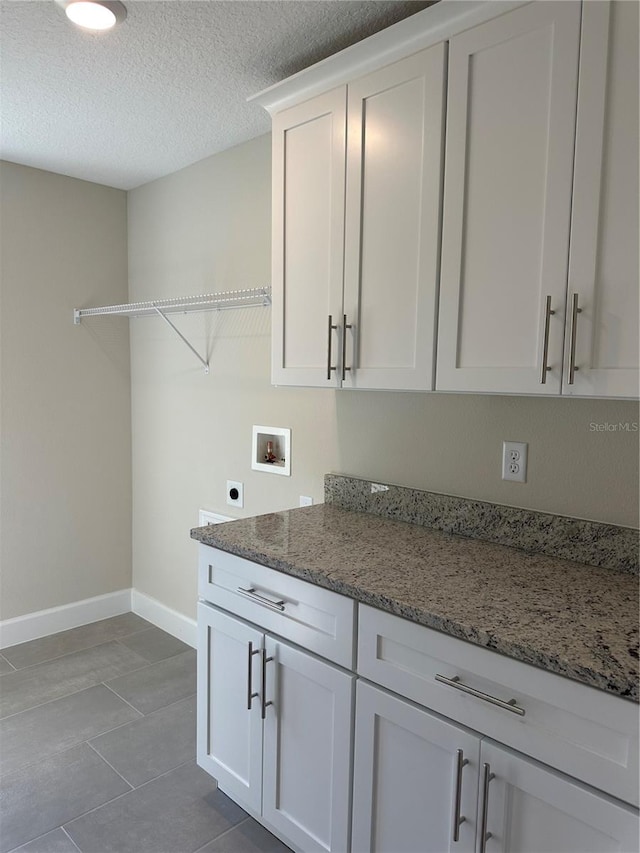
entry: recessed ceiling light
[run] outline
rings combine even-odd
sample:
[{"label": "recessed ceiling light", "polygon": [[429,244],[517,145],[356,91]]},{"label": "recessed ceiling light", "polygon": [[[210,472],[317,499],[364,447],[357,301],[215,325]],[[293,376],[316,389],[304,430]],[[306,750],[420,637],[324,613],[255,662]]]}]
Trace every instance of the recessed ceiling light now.
[{"label": "recessed ceiling light", "polygon": [[117,23],[125,19],[127,14],[125,6],[117,0],[56,0],[57,3],[63,7],[68,18],[75,24],[85,29],[100,31],[110,29]]}]

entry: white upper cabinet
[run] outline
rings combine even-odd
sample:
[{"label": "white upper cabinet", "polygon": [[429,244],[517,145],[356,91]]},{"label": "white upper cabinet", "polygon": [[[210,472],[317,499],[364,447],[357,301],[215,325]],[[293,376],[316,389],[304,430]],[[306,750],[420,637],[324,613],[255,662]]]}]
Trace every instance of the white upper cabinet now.
[{"label": "white upper cabinet", "polygon": [[639,269],[638,174],[638,55],[639,6],[637,2],[591,0],[584,4],[582,30],[569,281],[563,394],[626,397],[638,397],[638,312]]},{"label": "white upper cabinet", "polygon": [[335,329],[328,329],[329,315],[333,315],[333,326],[341,322],[343,269],[346,118],[346,87],[342,87],[278,114],[273,120],[272,287],[273,311],[272,382],[279,384],[335,387],[336,371],[327,370],[338,354],[338,340]]},{"label": "white upper cabinet", "polygon": [[433,389],[444,96],[445,44],[439,44],[347,85],[276,114],[273,126],[273,382],[277,384],[364,388]]},{"label": "white upper cabinet", "polygon": [[440,44],[363,78],[348,86],[347,177],[344,298],[344,313],[351,328],[346,330],[345,368],[342,378],[345,387],[431,390],[433,385],[438,259],[446,45]]},{"label": "white upper cabinet", "polygon": [[579,2],[534,2],[454,37],[450,42],[445,180],[437,376],[437,390],[541,394],[560,393],[566,292],[581,6]]},{"label": "white upper cabinet", "polygon": [[317,387],[613,397],[639,396],[638,0],[534,0],[530,2],[486,2],[440,3],[268,90],[259,97],[273,115],[273,383]]}]

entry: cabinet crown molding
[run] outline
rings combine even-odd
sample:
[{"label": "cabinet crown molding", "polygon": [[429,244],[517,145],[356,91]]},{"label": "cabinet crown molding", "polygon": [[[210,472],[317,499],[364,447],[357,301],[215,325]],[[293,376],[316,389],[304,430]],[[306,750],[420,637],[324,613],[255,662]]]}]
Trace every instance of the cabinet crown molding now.
[{"label": "cabinet crown molding", "polygon": [[410,55],[488,20],[495,18],[531,1],[529,0],[441,0],[435,4],[327,58],[248,98],[248,102],[259,104],[272,115],[321,93]]}]

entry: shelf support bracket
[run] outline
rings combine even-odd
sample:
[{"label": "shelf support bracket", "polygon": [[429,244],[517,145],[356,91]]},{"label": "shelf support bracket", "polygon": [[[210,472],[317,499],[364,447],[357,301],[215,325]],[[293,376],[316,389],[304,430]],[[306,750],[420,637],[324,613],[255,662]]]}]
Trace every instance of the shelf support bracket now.
[{"label": "shelf support bracket", "polygon": [[205,374],[209,374],[209,362],[203,358],[187,339],[171,321],[157,306],[152,306],[156,312],[173,330],[200,361],[204,367]]}]

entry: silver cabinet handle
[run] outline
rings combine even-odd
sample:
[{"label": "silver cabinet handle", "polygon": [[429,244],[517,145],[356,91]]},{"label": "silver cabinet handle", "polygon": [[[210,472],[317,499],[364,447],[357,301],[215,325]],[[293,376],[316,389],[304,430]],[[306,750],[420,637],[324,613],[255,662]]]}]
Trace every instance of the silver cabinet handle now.
[{"label": "silver cabinet handle", "polygon": [[568,382],[569,385],[574,384],[575,376],[575,372],[580,369],[575,363],[575,359],[577,336],[577,328],[578,314],[582,313],[582,309],[578,307],[579,294],[574,293],[572,297],[572,315],[570,339],[569,375]]},{"label": "silver cabinet handle", "polygon": [[551,309],[551,296],[547,294],[545,308],[543,347],[542,363],[540,381],[541,384],[546,384],[547,373],[552,369],[548,365],[548,352],[549,344],[550,322],[550,317],[555,314],[555,311]]},{"label": "silver cabinet handle", "polygon": [[351,367],[346,367],[346,334],[348,329],[352,329],[352,324],[347,324],[347,316],[345,313],[343,316],[342,348],[342,380],[345,380],[346,376],[346,372],[351,370]]},{"label": "silver cabinet handle", "polygon": [[251,640],[248,644],[248,664],[247,687],[247,710],[251,711],[252,703],[252,699],[258,697],[258,693],[252,691],[252,657],[261,653],[259,649],[254,650]]},{"label": "silver cabinet handle", "polygon": [[495,774],[491,773],[490,767],[490,763],[484,763],[483,768],[483,794],[481,820],[480,845],[480,849],[479,853],[485,853],[486,849],[486,842],[492,837],[492,833],[487,831],[488,815],[489,784],[495,778]]},{"label": "silver cabinet handle", "polygon": [[331,380],[331,372],[337,370],[336,366],[331,364],[332,360],[332,331],[338,329],[337,324],[333,324],[333,319],[332,315],[328,315],[328,340],[327,373],[327,380]]},{"label": "silver cabinet handle", "polygon": [[456,753],[456,780],[453,825],[453,842],[459,842],[460,826],[466,820],[466,816],[460,816],[462,785],[462,772],[464,767],[469,764],[469,761],[463,757],[463,749],[458,749]]},{"label": "silver cabinet handle", "polygon": [[520,716],[525,716],[525,710],[517,705],[515,699],[511,699],[506,701],[497,698],[462,683],[458,675],[452,678],[448,678],[439,674],[435,674],[435,680],[441,683],[488,702],[501,708],[507,710]]},{"label": "silver cabinet handle", "polygon": [[266,667],[267,663],[273,661],[275,657],[271,656],[267,657],[267,653],[266,648],[262,648],[262,690],[261,713],[262,720],[266,719],[266,707],[273,705],[273,701],[266,701]]},{"label": "silver cabinet handle", "polygon": [[238,587],[237,592],[251,599],[260,604],[282,612],[285,612],[285,601],[281,600],[273,601],[263,596],[256,592],[255,588],[252,587],[247,589]]}]

